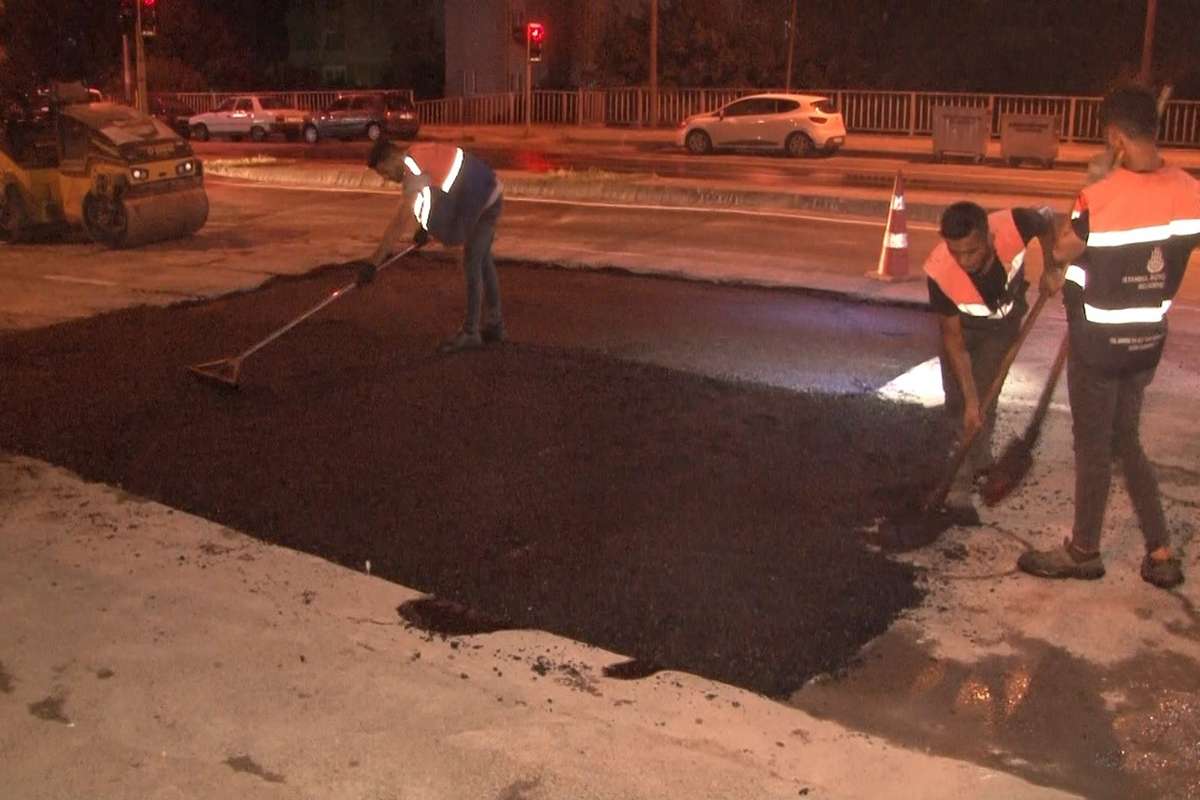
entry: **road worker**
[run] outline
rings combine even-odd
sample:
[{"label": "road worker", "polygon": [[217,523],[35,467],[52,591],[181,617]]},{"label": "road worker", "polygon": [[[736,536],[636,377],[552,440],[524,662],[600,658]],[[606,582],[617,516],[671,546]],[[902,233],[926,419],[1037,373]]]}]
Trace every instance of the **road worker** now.
[{"label": "road worker", "polygon": [[501,342],[506,337],[501,313],[499,280],[491,248],[502,207],[503,186],[495,173],[484,161],[456,146],[439,143],[417,143],[404,150],[381,136],[371,151],[367,164],[383,177],[404,185],[404,198],[397,214],[386,230],[369,264],[379,266],[407,239],[423,244],[431,237],[447,246],[463,248],[462,262],[466,285],[466,309],[462,326],[459,331],[440,345],[439,350],[449,353],[478,348],[484,344]]},{"label": "road worker", "polygon": [[985,477],[993,462],[992,441],[996,407],[984,409],[981,400],[997,376],[1005,354],[1018,335],[1022,320],[1028,310],[1024,264],[1028,242],[1042,236],[1048,246],[1052,243],[1053,213],[1048,209],[1013,208],[989,214],[975,203],[963,201],[947,207],[940,220],[941,241],[924,263],[931,307],[938,316],[941,338],[941,374],[947,414],[958,426],[958,443],[974,435],[963,467],[955,477],[944,507],[956,524],[975,525],[981,524],[973,497],[975,483]]},{"label": "road worker", "polygon": [[1154,375],[1167,336],[1167,312],[1183,279],[1191,252],[1200,239],[1200,184],[1183,170],[1165,164],[1157,148],[1158,111],[1154,94],[1137,86],[1118,89],[1106,96],[1101,105],[1101,122],[1115,169],[1080,193],[1069,221],[1060,226],[1053,259],[1063,267],[1046,274],[1051,290],[1062,288],[1069,326],[1068,388],[1073,421],[1075,484],[1073,531],[1060,547],[1023,552],[1017,563],[1021,570],[1039,577],[1097,579],[1105,574],[1100,545],[1114,456],[1119,460],[1146,545],[1140,572],[1145,581],[1168,590],[1184,581],[1180,562],[1171,548],[1156,476],[1143,450],[1139,430],[1143,396]]}]

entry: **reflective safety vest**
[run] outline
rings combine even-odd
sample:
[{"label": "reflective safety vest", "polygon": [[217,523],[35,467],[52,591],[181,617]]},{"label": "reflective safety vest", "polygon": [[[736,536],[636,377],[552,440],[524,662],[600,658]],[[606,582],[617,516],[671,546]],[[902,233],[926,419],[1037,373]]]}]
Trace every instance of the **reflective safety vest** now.
[{"label": "reflective safety vest", "polygon": [[1015,294],[1023,285],[1023,267],[1026,245],[1009,209],[988,214],[989,229],[994,238],[995,253],[1006,273],[1005,294],[999,306],[994,310],[986,304],[969,275],[959,264],[943,240],[936,246],[924,264],[924,271],[957,307],[961,314],[973,321],[991,320],[998,321],[1007,318],[1016,306]]},{"label": "reflective safety vest", "polygon": [[440,143],[419,143],[411,146],[404,157],[405,170],[415,176],[427,178],[428,184],[419,191],[414,199],[412,210],[419,224],[442,243],[453,246],[461,244],[484,210],[492,205],[500,196],[501,186],[495,174],[487,164],[458,147]]},{"label": "reflective safety vest", "polygon": [[1139,371],[1157,366],[1167,334],[1167,313],[1186,267],[1190,249],[1178,239],[1200,236],[1200,183],[1179,168],[1167,167],[1144,174],[1121,168],[1081,191],[1072,218],[1088,213],[1086,251],[1065,271],[1064,300],[1068,313],[1072,353],[1093,366],[1114,372]]}]

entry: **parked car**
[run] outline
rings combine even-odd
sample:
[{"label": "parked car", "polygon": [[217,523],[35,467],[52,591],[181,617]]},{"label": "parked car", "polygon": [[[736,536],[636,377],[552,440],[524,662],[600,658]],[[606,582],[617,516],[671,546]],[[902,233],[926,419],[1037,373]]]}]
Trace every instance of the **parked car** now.
[{"label": "parked car", "polygon": [[265,96],[246,95],[228,98],[212,111],[190,116],[189,123],[192,138],[203,142],[214,136],[227,136],[236,140],[245,137],[261,142],[274,133],[282,134],[289,140],[298,139],[311,115],[307,112],[287,106],[281,99]]},{"label": "parked car", "polygon": [[793,157],[808,156],[820,151],[830,155],[844,144],[846,136],[844,121],[831,99],[823,96],[799,94],[760,94],[741,98],[714,111],[690,116],[681,123],[677,132],[677,144],[695,155],[704,154],[719,148],[781,149]]},{"label": "parked car", "polygon": [[419,129],[419,121],[414,105],[406,96],[390,93],[344,95],[310,120],[304,129],[304,139],[313,144],[323,138],[335,138],[346,139],[364,136],[373,141],[383,134],[408,139],[415,138]]},{"label": "parked car", "polygon": [[174,98],[151,95],[150,100],[150,114],[168,126],[182,137],[186,138],[190,137],[190,118],[195,115],[194,110]]}]

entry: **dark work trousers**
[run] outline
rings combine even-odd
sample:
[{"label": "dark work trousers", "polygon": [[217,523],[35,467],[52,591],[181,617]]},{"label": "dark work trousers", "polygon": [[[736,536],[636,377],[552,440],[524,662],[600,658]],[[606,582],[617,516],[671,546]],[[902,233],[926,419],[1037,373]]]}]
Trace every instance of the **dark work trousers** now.
[{"label": "dark work trousers", "polygon": [[502,321],[499,282],[492,251],[496,227],[501,211],[503,199],[499,196],[494,203],[483,211],[479,219],[466,236],[463,260],[466,286],[466,310],[462,331],[472,334],[480,333],[481,293],[486,304],[484,318],[485,325],[499,325]]},{"label": "dark work trousers", "polygon": [[1073,430],[1076,480],[1073,543],[1077,551],[1098,553],[1111,480],[1113,458],[1120,460],[1128,491],[1142,530],[1148,552],[1168,544],[1168,534],[1156,476],[1140,442],[1140,417],[1144,392],[1154,376],[1154,369],[1122,375],[1107,374],[1080,361],[1071,353],[1068,363],[1068,383]]},{"label": "dark work trousers", "polygon": [[[1014,312],[1004,320],[983,326],[963,326],[964,343],[971,362],[973,378],[980,403],[984,402],[984,397],[998,373],[1005,354],[1019,332],[1021,313]],[[993,460],[992,442],[995,419],[995,404],[984,417],[983,425],[967,453],[964,468],[960,470],[954,484],[956,490],[969,489],[977,473],[991,468]],[[940,357],[943,390],[945,394],[945,409],[950,422],[959,433],[956,440],[961,441],[961,423],[965,400],[945,352]]]}]

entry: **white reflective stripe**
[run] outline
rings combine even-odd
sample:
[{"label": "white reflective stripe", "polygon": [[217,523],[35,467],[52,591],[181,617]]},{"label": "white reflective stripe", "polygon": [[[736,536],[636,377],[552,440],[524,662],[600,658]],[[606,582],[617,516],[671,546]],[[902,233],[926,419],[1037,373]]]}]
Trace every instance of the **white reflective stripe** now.
[{"label": "white reflective stripe", "polygon": [[429,187],[424,187],[417,195],[414,201],[413,208],[414,215],[423,229],[428,230],[428,224],[431,208],[431,193]]},{"label": "white reflective stripe", "polygon": [[995,319],[1002,319],[1008,316],[1014,306],[1014,302],[1011,301],[1000,307],[997,311],[990,315],[990,318]]},{"label": "white reflective stripe", "polygon": [[1023,265],[1024,259],[1027,251],[1023,249],[1014,256],[1011,264],[1012,268],[1008,275],[1008,283],[1011,283],[1017,272]]},{"label": "white reflective stripe", "polygon": [[960,303],[956,305],[961,312],[970,316],[979,317],[989,317],[992,313],[991,309],[986,304],[974,304]]},{"label": "white reflective stripe", "polygon": [[1167,300],[1157,307],[1140,307],[1121,309],[1105,309],[1096,307],[1089,304],[1084,304],[1085,317],[1089,322],[1114,325],[1127,324],[1144,324],[1161,322],[1165,317],[1171,305],[1171,301]]},{"label": "white reflective stripe", "polygon": [[1071,213],[1070,218],[1073,220],[1079,219],[1082,215],[1082,211],[1078,210],[1073,210]]},{"label": "white reflective stripe", "polygon": [[905,201],[903,195],[895,195],[892,200],[891,209],[895,211],[904,211],[906,207]]},{"label": "white reflective stripe", "polygon": [[902,249],[908,247],[908,238],[906,233],[893,233],[888,235],[886,248],[893,249]]},{"label": "white reflective stripe", "polygon": [[1134,244],[1161,243],[1173,236],[1187,236],[1200,234],[1200,219],[1188,219],[1172,220],[1166,224],[1118,231],[1096,232],[1089,233],[1087,245],[1091,247],[1116,247]]},{"label": "white reflective stripe", "polygon": [[403,160],[404,163],[411,173],[415,176],[420,176],[422,172],[419,166],[411,156],[406,155]]},{"label": "white reflective stripe", "polygon": [[451,191],[461,169],[464,159],[464,153],[461,148],[457,148],[452,166],[441,186],[442,191],[447,193]]},{"label": "white reflective stripe", "polygon": [[1076,284],[1081,288],[1086,288],[1087,280],[1087,273],[1083,268],[1077,265],[1069,265],[1065,272],[1065,280]]}]

